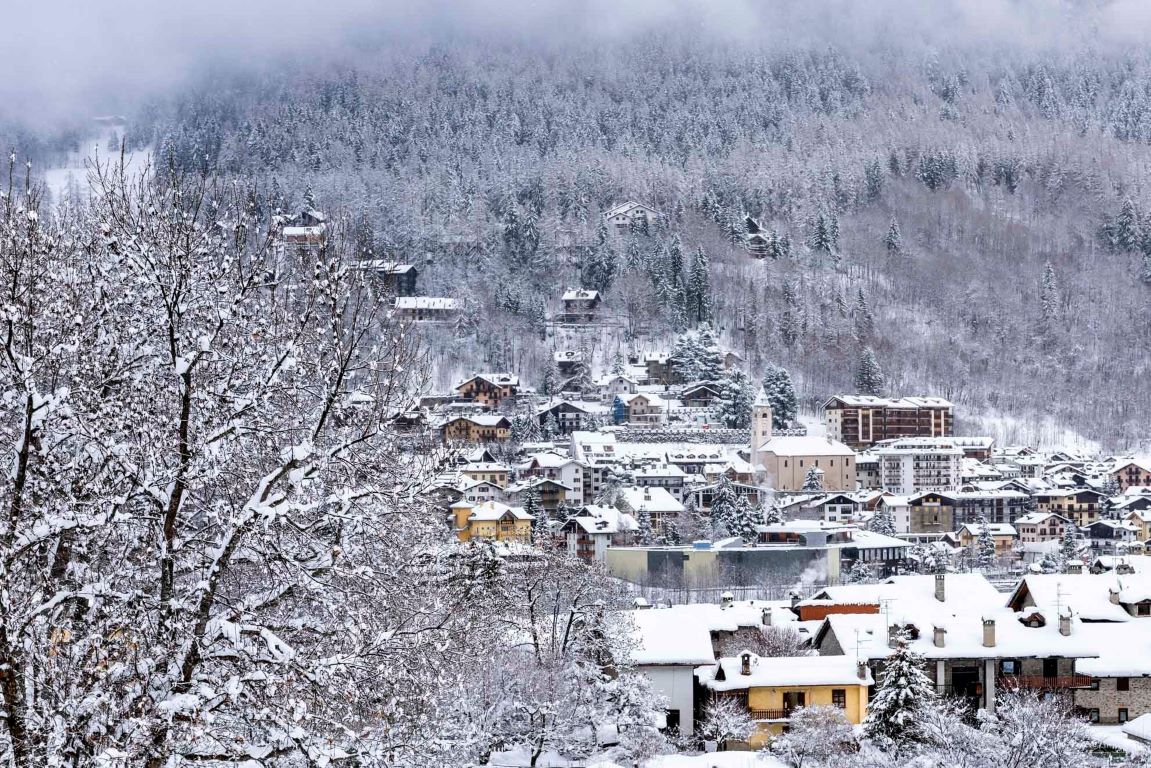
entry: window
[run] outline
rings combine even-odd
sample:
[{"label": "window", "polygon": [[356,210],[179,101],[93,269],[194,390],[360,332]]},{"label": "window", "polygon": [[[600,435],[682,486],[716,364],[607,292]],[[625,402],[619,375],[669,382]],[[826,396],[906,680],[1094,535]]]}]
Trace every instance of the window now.
[{"label": "window", "polygon": [[1142,616],[1151,616],[1151,604],[1146,603],[1142,603],[1137,606],[1137,615]]},{"label": "window", "polygon": [[833,689],[831,696],[833,706],[843,709],[846,708],[846,689]]},{"label": "window", "polygon": [[1129,691],[1129,677],[1116,677],[1116,691],[1123,692]]},{"label": "window", "polygon": [[1088,710],[1088,716],[1089,722],[1094,723],[1099,723],[1099,708],[1093,708]]},{"label": "window", "polygon": [[1018,666],[1016,660],[1002,660],[1000,666],[1000,673],[1006,675],[1015,675],[1018,671]]},{"label": "window", "polygon": [[1129,716],[1127,708],[1118,708],[1118,722],[1123,723],[1128,722]]}]

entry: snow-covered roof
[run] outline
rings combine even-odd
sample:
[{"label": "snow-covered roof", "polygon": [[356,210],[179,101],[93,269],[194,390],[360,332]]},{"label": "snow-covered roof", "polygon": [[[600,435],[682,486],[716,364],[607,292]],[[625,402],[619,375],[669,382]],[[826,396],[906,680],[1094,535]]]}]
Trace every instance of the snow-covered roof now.
[{"label": "snow-covered roof", "polygon": [[1135,718],[1122,725],[1123,732],[1129,736],[1145,742],[1151,742],[1151,713],[1146,713]]},{"label": "snow-covered roof", "polygon": [[582,289],[569,289],[562,294],[562,301],[592,300],[600,298],[599,291]]},{"label": "snow-covered roof", "polygon": [[759,451],[772,453],[778,456],[852,456],[856,453],[845,444],[828,438],[813,436],[778,436],[766,441],[760,446]]},{"label": "snow-covered roof", "polygon": [[936,397],[912,397],[890,398],[865,395],[841,395],[832,397],[823,405],[826,408],[837,402],[850,407],[872,407],[913,409],[929,407],[933,408],[948,407],[953,407],[952,403],[942,398]]},{"label": "snow-covered roof", "polygon": [[977,523],[969,523],[962,526],[960,532],[966,531],[971,537],[976,537],[982,534],[986,528],[992,536],[1009,536],[1014,537],[1018,535],[1017,531],[1013,525],[992,523],[983,524]]},{"label": "snow-covered roof", "polygon": [[494,501],[487,501],[474,507],[469,519],[477,521],[496,521],[508,515],[518,520],[534,521],[535,517],[525,512],[522,507],[513,507]]},{"label": "snow-covered roof", "polygon": [[570,518],[571,522],[590,534],[613,534],[638,530],[638,523],[632,515],[622,512],[611,506],[593,504],[582,507],[576,515]]},{"label": "snow-covered roof", "polygon": [[684,507],[667,489],[660,487],[650,487],[630,486],[619,489],[624,502],[628,508],[636,512],[643,510],[655,514],[676,514],[684,511]]},{"label": "snow-covered roof", "polygon": [[354,268],[364,270],[368,270],[396,275],[405,274],[415,269],[414,265],[379,259],[365,259],[355,263]]},{"label": "snow-covered roof", "polygon": [[632,663],[645,666],[670,665],[696,666],[714,663],[711,635],[708,626],[697,622],[686,621],[683,612],[672,609],[644,609],[630,612],[635,628],[635,647],[630,654]]},{"label": "snow-covered roof", "polygon": [[639,209],[652,214],[658,214],[658,211],[644,204],[629,200],[629,201],[616,205],[610,208],[602,214],[604,218],[611,218],[618,215],[625,214],[629,214]]},{"label": "snow-covered roof", "polygon": [[496,427],[507,421],[506,417],[499,414],[468,414],[453,417],[447,421],[449,423],[462,420],[471,422],[479,426],[488,427]]},{"label": "snow-covered roof", "polygon": [[[698,669],[696,673],[702,684],[714,691],[728,691],[759,687],[793,687],[847,685],[873,685],[874,681],[866,665],[860,667],[852,656],[762,657],[750,653],[749,675],[742,674],[742,656],[721,658],[715,666]],[[720,667],[723,672],[723,680],[716,679]]]}]

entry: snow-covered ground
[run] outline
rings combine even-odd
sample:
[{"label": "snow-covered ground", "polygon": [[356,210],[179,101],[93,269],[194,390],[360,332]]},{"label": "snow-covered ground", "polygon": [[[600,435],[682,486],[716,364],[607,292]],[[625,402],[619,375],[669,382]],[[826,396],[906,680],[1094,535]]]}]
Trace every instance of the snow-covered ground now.
[{"label": "snow-covered ground", "polygon": [[[122,128],[114,126],[105,126],[97,133],[83,140],[78,151],[70,153],[62,166],[43,170],[41,177],[49,194],[49,204],[55,205],[68,196],[69,190],[83,198],[87,197],[87,183],[89,166],[94,158],[99,157],[100,161],[118,161],[119,149],[111,150],[112,145],[118,147],[122,136]],[[131,173],[143,173],[150,164],[152,155],[150,147],[142,150],[125,153],[125,163]]]},{"label": "snow-covered ground", "polygon": [[1102,452],[1098,442],[1086,438],[1049,416],[1040,419],[1034,418],[1023,419],[1012,415],[992,411],[972,412],[957,406],[957,435],[985,435],[995,438],[998,445],[1028,445],[1041,450],[1067,450],[1090,455]]}]

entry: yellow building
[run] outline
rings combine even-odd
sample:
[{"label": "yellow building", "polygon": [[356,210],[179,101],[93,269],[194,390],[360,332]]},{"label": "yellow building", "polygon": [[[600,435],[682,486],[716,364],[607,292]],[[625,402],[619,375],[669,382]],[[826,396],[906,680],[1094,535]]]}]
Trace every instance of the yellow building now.
[{"label": "yellow building", "polygon": [[[988,523],[987,525],[995,545],[996,555],[1001,557],[1011,554],[1018,538],[1017,532],[1014,526],[1009,524],[1002,524]],[[981,534],[983,524],[975,523],[970,523],[961,527],[958,533],[958,541],[963,548],[971,548],[977,546],[978,539]]]},{"label": "yellow building", "polygon": [[698,668],[697,673],[701,684],[710,690],[713,696],[734,696],[747,705],[758,727],[748,740],[748,747],[758,749],[783,732],[794,711],[800,708],[819,705],[840,707],[849,723],[856,725],[861,724],[867,715],[868,688],[874,682],[866,664],[847,656],[761,657],[748,651],[737,656],[721,658],[715,666]]},{"label": "yellow building", "polygon": [[533,516],[526,513],[522,508],[512,507],[493,501],[476,504],[462,500],[450,505],[454,528],[458,538],[462,541],[478,538],[502,541],[519,541],[526,542],[531,541]]}]

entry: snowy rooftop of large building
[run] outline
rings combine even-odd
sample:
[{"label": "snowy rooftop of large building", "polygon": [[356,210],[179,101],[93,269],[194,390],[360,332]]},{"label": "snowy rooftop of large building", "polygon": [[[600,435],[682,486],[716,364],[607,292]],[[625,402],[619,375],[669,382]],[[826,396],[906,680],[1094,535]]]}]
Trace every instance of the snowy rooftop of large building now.
[{"label": "snowy rooftop of large building", "polygon": [[742,656],[721,658],[715,666],[698,669],[696,673],[701,683],[712,690],[719,691],[741,690],[753,687],[856,685],[873,685],[874,681],[867,666],[860,667],[852,656],[763,657],[750,653],[749,674],[742,674]]},{"label": "snowy rooftop of large building", "polygon": [[942,407],[953,407],[952,403],[942,398],[934,397],[913,397],[891,398],[863,395],[841,395],[830,398],[825,404],[825,408],[837,402],[850,407],[865,407],[904,408],[911,409],[929,407],[937,408]]},{"label": "snowy rooftop of large building", "polygon": [[759,451],[772,453],[778,456],[852,456],[856,453],[845,444],[828,438],[813,436],[779,436],[766,441],[759,447]]}]

